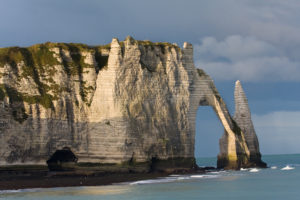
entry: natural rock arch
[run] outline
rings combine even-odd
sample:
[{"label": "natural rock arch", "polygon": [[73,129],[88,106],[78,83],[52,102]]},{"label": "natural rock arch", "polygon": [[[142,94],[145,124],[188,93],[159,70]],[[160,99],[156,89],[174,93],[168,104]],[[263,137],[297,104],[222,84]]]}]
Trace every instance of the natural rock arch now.
[{"label": "natural rock arch", "polygon": [[[261,156],[259,150],[259,146],[258,142],[251,119],[250,111],[248,107],[248,103],[240,82],[241,81],[236,81],[235,91],[236,113],[234,119],[231,116],[226,105],[215,86],[212,79],[201,69],[196,69],[193,65],[193,49],[191,44],[185,43],[184,46],[184,54],[189,55],[184,58],[186,62],[184,63],[192,80],[193,80],[190,86],[190,106],[189,117],[191,133],[195,133],[196,114],[197,112],[198,106],[211,106],[224,127],[224,134],[220,140],[219,139],[220,152],[218,156],[218,160],[217,167],[219,168],[238,169],[242,167],[249,167],[253,166],[266,167],[265,163],[261,161]],[[247,132],[242,132],[241,126]]]},{"label": "natural rock arch", "polygon": [[[198,106],[211,106],[215,112],[220,121],[224,128],[225,132],[223,136],[220,140],[220,153],[218,156],[218,168],[222,168],[226,167],[231,168],[238,168],[242,165],[244,165],[247,163],[247,159],[250,155],[243,133],[241,131],[230,115],[225,103],[223,101],[209,76],[205,74],[203,70],[197,69],[199,77],[198,83],[194,87],[195,95],[198,92],[202,95],[196,95],[195,96],[191,103],[194,108],[193,110],[197,110]],[[191,125],[195,126],[196,113],[192,113],[190,121]],[[239,158],[243,157],[243,159]]]}]

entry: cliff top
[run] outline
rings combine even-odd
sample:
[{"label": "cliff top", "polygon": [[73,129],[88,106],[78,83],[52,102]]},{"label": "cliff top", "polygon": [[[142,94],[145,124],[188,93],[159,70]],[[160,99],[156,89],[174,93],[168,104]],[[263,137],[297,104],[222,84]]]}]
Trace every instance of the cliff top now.
[{"label": "cliff top", "polygon": [[[65,50],[70,52],[74,61],[82,62],[80,56],[75,57],[74,55],[78,55],[81,52],[90,52],[95,53],[95,58],[98,63],[103,64],[100,59],[101,55],[107,56],[109,49],[110,51],[111,43],[104,45],[99,45],[93,46],[80,43],[67,43],[45,42],[47,43],[37,44],[27,47],[21,47],[17,46],[11,47],[0,48],[0,67],[3,67],[6,63],[14,66],[20,62],[24,61],[26,65],[51,65],[60,64],[57,60],[53,55],[55,48],[59,51]],[[180,50],[177,44],[173,44],[166,42],[152,42],[148,40],[134,40],[132,37],[128,36],[125,40],[120,42],[118,41],[121,47],[124,47],[124,42],[129,41],[132,43],[136,43],[141,46],[152,47],[157,46],[163,49],[168,47],[172,47]],[[83,62],[78,64],[84,65]]]},{"label": "cliff top", "polygon": [[[67,90],[53,80],[57,70],[57,66],[63,66],[63,69],[66,75],[73,80],[80,82],[81,92],[80,90],[80,95],[83,101],[87,101],[86,97],[88,92],[93,89],[91,86],[87,86],[87,82],[82,80],[83,73],[86,73],[89,69],[87,68],[94,68],[97,73],[108,65],[108,57],[110,50],[112,44],[116,44],[121,47],[122,53],[125,52],[125,47],[129,45],[138,45],[151,51],[155,49],[164,54],[170,49],[173,48],[180,52],[181,50],[176,44],[172,44],[165,42],[152,42],[148,40],[135,40],[129,36],[123,41],[119,42],[115,37],[110,44],[94,46],[78,43],[60,43],[48,42],[41,44],[37,44],[27,47],[12,47],[0,48],[0,100],[3,100],[5,96],[9,96],[9,100],[13,102],[17,102],[21,100],[31,103],[39,103],[48,108],[52,107],[52,101],[59,98],[61,92]],[[27,91],[20,92],[11,86],[12,82],[7,78],[12,76],[17,77],[19,82],[23,79],[29,81],[33,80],[38,90],[37,94],[35,96],[27,95]],[[189,48],[191,45],[186,42],[184,48]]]}]

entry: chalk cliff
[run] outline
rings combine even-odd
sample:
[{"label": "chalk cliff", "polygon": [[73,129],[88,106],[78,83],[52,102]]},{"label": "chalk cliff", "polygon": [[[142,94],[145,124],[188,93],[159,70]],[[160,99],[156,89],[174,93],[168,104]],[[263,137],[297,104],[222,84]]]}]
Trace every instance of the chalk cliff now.
[{"label": "chalk cliff", "polygon": [[251,113],[248,105],[248,101],[245,94],[240,81],[236,81],[235,86],[234,96],[235,100],[235,113],[233,118],[241,129],[245,136],[245,139],[249,150],[251,163],[255,163],[257,166],[261,167],[265,167],[266,165],[265,163],[261,161],[261,155],[259,149],[259,144],[258,140],[251,118]]},{"label": "chalk cliff", "polygon": [[236,88],[236,101],[242,94],[242,102],[237,103],[237,109],[234,121],[231,117],[211,78],[202,69],[196,69],[193,62],[193,49],[191,44],[185,42],[182,49],[175,44],[163,43],[153,43],[149,41],[137,41],[128,36],[123,43],[114,38],[110,44],[102,46],[89,46],[80,44],[48,43],[35,45],[27,48],[13,47],[0,49],[0,165],[33,164],[45,165],[47,160],[58,150],[70,149],[78,159],[78,165],[83,166],[87,163],[92,163],[129,168],[143,163],[147,170],[157,170],[191,168],[195,167],[194,153],[196,113],[198,106],[212,106],[224,126],[225,134],[220,140],[219,167],[237,169],[241,167],[255,166],[261,162],[258,143],[249,114],[245,121],[243,117],[244,108],[249,109],[240,85]]}]

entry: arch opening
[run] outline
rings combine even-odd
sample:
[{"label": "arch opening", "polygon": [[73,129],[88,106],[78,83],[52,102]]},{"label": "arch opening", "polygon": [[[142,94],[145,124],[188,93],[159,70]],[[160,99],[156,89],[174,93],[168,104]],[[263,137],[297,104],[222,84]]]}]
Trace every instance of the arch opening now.
[{"label": "arch opening", "polygon": [[72,152],[70,148],[66,147],[64,147],[64,148],[60,150],[56,150],[54,154],[47,160],[47,164],[50,171],[65,171],[74,170],[76,164],[78,160],[77,156]]},{"label": "arch opening", "polygon": [[219,145],[219,140],[222,136],[224,132],[224,128],[218,117],[215,112],[211,106],[199,106],[197,110],[196,118],[195,133],[196,131],[195,138],[195,150],[194,154],[196,159],[199,166],[210,166],[217,167],[217,156],[220,152]]}]

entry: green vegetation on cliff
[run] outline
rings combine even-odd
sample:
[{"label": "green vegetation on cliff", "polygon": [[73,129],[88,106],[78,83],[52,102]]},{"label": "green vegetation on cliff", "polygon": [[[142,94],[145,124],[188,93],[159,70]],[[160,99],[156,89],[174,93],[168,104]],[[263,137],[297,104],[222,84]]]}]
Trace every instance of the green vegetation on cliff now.
[{"label": "green vegetation on cliff", "polygon": [[[54,43],[46,42],[48,43],[34,45],[26,48],[18,47],[0,48],[0,67],[3,67],[6,63],[16,68],[18,64],[24,62],[24,67],[22,68],[24,71],[24,76],[34,76],[33,68],[40,73],[44,73],[47,71],[48,73],[50,69],[52,73],[56,71],[51,70],[53,66],[63,64],[67,73],[71,75],[77,75],[82,73],[83,68],[90,67],[95,67],[97,71],[103,68],[107,64],[108,56],[106,55],[102,55],[101,51],[105,49],[109,50],[110,46],[109,45],[97,46],[92,47],[84,44],[69,43]],[[95,56],[96,66],[92,66],[84,62],[85,57],[81,52],[92,52]],[[63,58],[62,64],[54,55],[54,48],[59,48],[59,56]],[[70,51],[71,60],[64,59],[65,57],[63,51]]]},{"label": "green vegetation on cliff", "polygon": [[[95,68],[97,73],[107,65],[108,59],[108,55],[103,55],[102,50],[109,50],[110,45],[98,46],[89,46],[84,44],[66,43],[54,43],[46,42],[48,43],[34,45],[26,48],[18,47],[0,48],[0,68],[3,68],[7,64],[11,66],[13,72],[20,81],[23,78],[27,79],[32,78],[37,86],[40,95],[30,96],[26,94],[22,94],[17,91],[12,92],[12,87],[2,85],[0,91],[0,99],[2,99],[6,96],[9,96],[10,101],[24,101],[31,104],[38,103],[42,105],[46,108],[51,108],[53,100],[57,99],[61,92],[67,92],[66,88],[61,87],[60,85],[56,84],[52,77],[55,75],[57,65],[62,65],[65,72],[70,79],[73,77],[80,82],[80,94],[83,101],[86,101],[86,95],[94,88],[87,87],[85,81],[82,80],[82,74],[85,68]],[[94,55],[95,61],[95,65],[92,65],[85,62],[85,53],[90,53]],[[0,77],[8,74],[0,73]]]},{"label": "green vegetation on cliff", "polygon": [[[22,102],[24,99],[21,94],[16,91],[15,89],[8,87],[3,84],[0,84],[0,100],[3,101],[5,97],[5,96],[9,97],[10,104],[12,104],[15,102]],[[28,117],[23,106],[17,105],[19,106],[12,106],[12,108],[11,110],[13,118],[17,121],[21,123],[27,119]]]},{"label": "green vegetation on cliff", "polygon": [[[56,66],[62,66],[69,79],[74,81],[78,81],[80,85],[80,95],[82,100],[89,104],[87,97],[88,93],[92,92],[95,89],[87,84],[83,79],[83,74],[86,68],[94,68],[97,73],[107,66],[108,58],[108,52],[110,49],[110,44],[99,46],[90,46],[78,43],[55,43],[47,42],[43,44],[38,44],[28,47],[16,47],[0,48],[0,68],[2,68],[6,65],[9,65],[13,73],[19,81],[24,78],[33,80],[38,90],[39,95],[29,95],[25,93],[18,92],[18,89],[14,86],[2,84],[0,88],[0,100],[3,100],[5,96],[8,96],[11,102],[19,102],[23,101],[32,104],[40,104],[46,108],[52,108],[53,104],[53,100],[57,100],[62,92],[70,92],[69,89],[57,84],[53,78],[57,70]],[[145,40],[143,41],[139,41],[133,40],[139,45],[152,48],[159,47],[163,54],[167,48],[172,48],[181,49],[177,46],[166,42],[153,42]],[[85,60],[88,53],[94,56],[95,64],[87,63]],[[122,49],[122,53],[124,54],[125,42],[119,42]],[[0,73],[0,77],[9,75],[5,72]],[[142,62],[142,66],[146,67]],[[152,69],[146,69],[152,71]]]},{"label": "green vegetation on cliff", "polygon": [[148,40],[141,40],[137,41],[139,45],[148,46],[158,46],[162,48],[169,47],[173,47],[177,49],[181,49],[178,46],[167,42],[152,42]]},{"label": "green vegetation on cliff", "polygon": [[155,46],[159,47],[161,50],[164,55],[166,51],[166,49],[170,48],[174,48],[179,51],[181,51],[180,47],[177,46],[177,45],[166,42],[152,42],[148,40],[144,40],[142,41],[137,41],[138,45],[141,45],[147,47],[151,47],[152,51],[153,50]]}]

